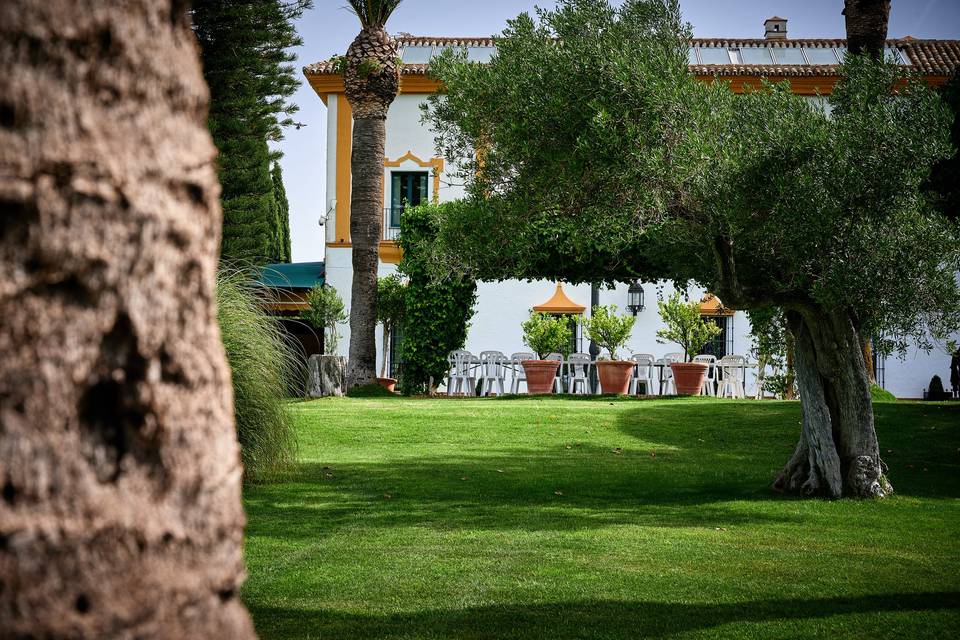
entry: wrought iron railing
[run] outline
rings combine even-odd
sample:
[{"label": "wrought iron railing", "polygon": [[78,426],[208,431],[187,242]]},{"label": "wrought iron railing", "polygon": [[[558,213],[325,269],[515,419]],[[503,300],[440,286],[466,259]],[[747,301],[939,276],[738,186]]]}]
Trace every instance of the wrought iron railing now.
[{"label": "wrought iron railing", "polygon": [[403,207],[388,207],[384,209],[383,228],[383,240],[395,240],[399,237],[400,231],[399,222]]}]

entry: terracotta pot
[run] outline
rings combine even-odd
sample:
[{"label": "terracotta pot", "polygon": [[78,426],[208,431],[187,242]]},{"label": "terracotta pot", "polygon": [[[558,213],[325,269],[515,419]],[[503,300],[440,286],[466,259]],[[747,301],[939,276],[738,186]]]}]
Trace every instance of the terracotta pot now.
[{"label": "terracotta pot", "polygon": [[628,393],[631,374],[635,363],[628,361],[607,361],[601,360],[597,362],[597,368],[602,392],[606,394],[618,394],[622,395]]},{"label": "terracotta pot", "polygon": [[522,362],[527,382],[528,392],[533,395],[540,394],[548,394],[552,392],[553,385],[560,363],[553,360],[527,360]]},{"label": "terracotta pot", "polygon": [[679,395],[698,395],[700,391],[709,367],[707,363],[692,362],[694,363],[671,363],[670,366],[672,370],[677,393]]},{"label": "terracotta pot", "polygon": [[397,380],[392,378],[386,377],[378,377],[377,381],[379,385],[388,391],[394,392]]}]

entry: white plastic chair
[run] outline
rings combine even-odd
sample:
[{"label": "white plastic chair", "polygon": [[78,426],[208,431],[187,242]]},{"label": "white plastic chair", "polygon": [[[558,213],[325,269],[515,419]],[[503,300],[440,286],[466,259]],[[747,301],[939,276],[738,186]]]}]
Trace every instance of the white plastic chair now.
[{"label": "white plastic chair", "polygon": [[718,395],[720,397],[745,398],[745,390],[741,378],[742,369],[746,363],[746,357],[738,355],[728,355],[723,357],[718,361],[717,365],[720,369],[722,378]]},{"label": "white plastic chair", "polygon": [[663,384],[662,395],[676,395],[676,388],[673,373],[670,364],[684,361],[684,355],[680,352],[666,353],[662,359],[663,365]]},{"label": "white plastic chair", "polygon": [[693,362],[703,363],[708,364],[708,369],[700,391],[700,395],[715,396],[717,388],[717,377],[716,356],[705,354],[694,356]]},{"label": "white plastic chair", "polygon": [[492,391],[495,384],[499,391],[499,395],[505,395],[505,385],[506,365],[508,360],[502,352],[498,351],[485,351],[480,353],[480,396],[488,395]]},{"label": "white plastic chair", "polygon": [[578,384],[582,395],[590,395],[590,385],[587,373],[592,362],[591,356],[586,353],[572,353],[568,358],[568,371],[567,392],[576,395]]},{"label": "white plastic chair", "polygon": [[535,354],[527,352],[516,352],[511,355],[510,360],[511,367],[513,370],[513,375],[511,383],[511,394],[520,394],[519,387],[521,382],[526,384],[526,378],[525,371],[521,363],[526,360],[536,360],[537,358]]},{"label": "white plastic chair", "polygon": [[559,394],[563,393],[561,377],[562,373],[563,354],[557,353],[551,353],[546,356],[545,360],[557,361],[561,363],[557,370],[557,374],[555,377],[553,385],[553,391]]},{"label": "white plastic chair", "polygon": [[645,395],[650,395],[652,390],[652,372],[655,359],[652,354],[634,354],[631,358],[635,363],[630,383],[629,392],[630,395],[640,395],[640,385],[643,385]]},{"label": "white plastic chair", "polygon": [[447,362],[451,364],[451,368],[448,374],[447,387],[447,392],[448,396],[457,393],[462,393],[469,396],[474,396],[476,389],[476,379],[472,364],[476,362],[476,357],[472,355],[469,351],[461,350],[456,350],[449,353]]}]

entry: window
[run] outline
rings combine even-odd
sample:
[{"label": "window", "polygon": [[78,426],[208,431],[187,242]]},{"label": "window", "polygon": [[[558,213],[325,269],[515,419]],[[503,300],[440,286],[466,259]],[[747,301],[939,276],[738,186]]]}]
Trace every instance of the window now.
[{"label": "window", "polygon": [[891,61],[895,64],[899,64],[903,65],[910,63],[906,61],[906,55],[902,51],[892,47],[887,47],[884,51],[885,60]]},{"label": "window", "polygon": [[805,47],[804,51],[808,60],[810,65],[833,65],[838,64],[838,59],[832,48],[813,48]]},{"label": "window", "polygon": [[800,48],[791,47],[789,48],[775,48],[773,51],[777,64],[786,65],[801,65],[806,64],[803,54]]},{"label": "window", "polygon": [[688,50],[688,64],[693,65],[698,64],[698,60],[697,56],[696,49],[691,46]]},{"label": "window", "polygon": [[706,65],[713,64],[730,64],[731,62],[730,56],[726,48],[718,47],[699,47],[699,52],[701,63]]},{"label": "window", "polygon": [[432,56],[433,47],[427,46],[407,46],[403,48],[402,57],[402,62],[409,64],[428,64]]},{"label": "window", "polygon": [[416,206],[428,200],[428,172],[392,172],[391,177],[391,206],[389,212],[389,226],[395,228],[400,226],[400,217],[403,210],[408,206]]},{"label": "window", "polygon": [[769,48],[765,47],[742,47],[740,50],[740,55],[744,64],[763,64],[767,65],[773,62]]},{"label": "window", "polygon": [[705,316],[703,320],[713,323],[720,327],[721,333],[716,336],[701,349],[701,354],[714,355],[718,359],[732,352],[732,333],[728,324],[728,318],[721,316]]},{"label": "window", "polygon": [[388,361],[389,371],[388,376],[395,379],[399,379],[403,364],[401,353],[401,346],[403,339],[403,327],[398,325],[392,328],[389,338],[389,354],[384,354],[384,357],[389,357]]},{"label": "window", "polygon": [[467,47],[467,57],[469,61],[483,63],[488,63],[496,51],[495,47],[485,47],[474,46],[472,47]]}]

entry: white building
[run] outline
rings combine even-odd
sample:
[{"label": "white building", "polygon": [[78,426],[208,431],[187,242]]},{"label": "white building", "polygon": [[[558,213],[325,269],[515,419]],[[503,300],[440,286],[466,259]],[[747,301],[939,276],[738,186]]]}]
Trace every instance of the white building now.
[{"label": "white building", "polygon": [[[421,105],[438,84],[425,74],[431,55],[447,47],[464,47],[470,59],[483,62],[493,54],[494,42],[490,39],[400,37],[403,66],[399,95],[389,110],[384,163],[384,233],[380,248],[380,276],[394,272],[401,254],[395,240],[399,231],[398,209],[402,200],[415,205],[422,200],[443,202],[461,197],[463,190],[445,180],[445,160],[436,156],[433,133],[421,122]],[[752,40],[696,39],[690,45],[691,70],[705,80],[717,75],[733,81],[733,87],[757,86],[762,77],[791,80],[794,93],[810,96],[829,93],[837,80],[836,66],[846,50],[842,40],[795,40],[786,38],[786,19],[772,18],[765,23],[765,38]],[[351,110],[343,92],[342,78],[328,61],[304,67],[308,81],[327,106],[325,261],[326,282],[337,289],[349,308],[352,273],[349,229],[350,203]],[[567,313],[589,313],[591,290],[589,285],[559,285],[551,281],[479,283],[477,311],[471,322],[466,348],[471,351],[498,350],[508,354],[525,350],[520,327],[532,308]],[[949,356],[939,351],[929,354],[913,349],[904,360],[893,359],[877,363],[879,382],[899,397],[920,397],[934,372],[949,381]],[[943,82],[960,59],[960,42],[908,39],[888,42],[888,52],[907,65],[914,65],[935,82]],[[718,354],[749,354],[752,345],[746,315],[724,311],[710,298],[702,307],[725,331],[706,351]],[[676,345],[657,344],[654,334],[662,325],[656,307],[656,284],[643,282],[645,308],[637,311],[637,321],[628,347],[631,352],[660,355],[677,350]],[[600,289],[599,304],[616,304],[622,312],[627,312],[629,282],[610,290]],[[345,327],[340,349],[346,356],[350,328]],[[576,350],[588,351],[587,341],[580,337]],[[378,353],[378,364],[391,354]],[[702,296],[707,292],[691,290],[691,296]],[[378,327],[378,345],[383,343]],[[662,290],[669,296],[669,285]]]}]

